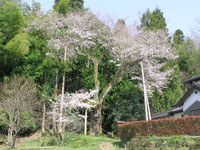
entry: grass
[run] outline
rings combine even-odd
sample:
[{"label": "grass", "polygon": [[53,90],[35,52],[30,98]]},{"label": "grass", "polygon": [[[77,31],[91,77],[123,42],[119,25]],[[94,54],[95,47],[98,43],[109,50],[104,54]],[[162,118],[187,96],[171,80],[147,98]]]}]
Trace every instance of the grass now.
[{"label": "grass", "polygon": [[[80,134],[74,134],[66,133],[65,140],[64,144],[61,146],[57,146],[56,143],[55,138],[48,136],[47,135],[41,138],[39,138],[35,140],[31,140],[27,142],[22,144],[18,144],[16,150],[29,150],[27,149],[36,150],[42,150],[46,149],[59,150],[100,150],[99,146],[103,143],[112,143],[113,147],[112,150],[114,149],[116,150],[120,150],[124,149],[125,145],[126,145],[129,150],[136,150],[141,149],[145,150],[154,149],[170,149],[174,150],[179,149],[187,150],[192,149],[200,149],[200,137],[198,136],[182,136],[160,137],[155,137],[157,136],[149,137],[144,137],[136,138],[132,140],[127,143],[126,142],[122,142],[119,140],[115,138],[111,138],[104,135],[100,136],[87,136]],[[9,148],[4,146],[3,148],[1,145],[0,150],[12,150]],[[0,139],[1,140],[6,140],[4,139]]]},{"label": "grass", "polygon": [[[61,146],[56,146],[56,143],[54,138],[52,137],[47,137],[47,136],[40,139],[29,141],[23,144],[17,145],[17,146],[16,150],[25,150],[29,149],[34,150],[43,150],[45,147],[54,150],[99,150],[99,145],[103,143],[108,143],[106,142],[112,143],[116,150],[119,150],[123,148],[121,147],[124,147],[123,143],[119,140],[115,138],[111,138],[106,136],[87,136],[79,134],[74,134],[66,133],[66,138],[64,144]],[[7,147],[1,147],[0,149],[10,149]]]}]

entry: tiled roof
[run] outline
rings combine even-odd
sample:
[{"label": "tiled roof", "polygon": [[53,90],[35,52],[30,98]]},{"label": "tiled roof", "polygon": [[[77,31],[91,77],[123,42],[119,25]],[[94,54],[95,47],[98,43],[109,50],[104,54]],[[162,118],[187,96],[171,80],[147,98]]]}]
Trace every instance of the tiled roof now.
[{"label": "tiled roof", "polygon": [[167,111],[152,117],[152,119],[157,119],[167,117],[174,114],[175,113],[182,112],[183,110],[183,106],[179,107],[173,108],[169,110],[167,110]]}]

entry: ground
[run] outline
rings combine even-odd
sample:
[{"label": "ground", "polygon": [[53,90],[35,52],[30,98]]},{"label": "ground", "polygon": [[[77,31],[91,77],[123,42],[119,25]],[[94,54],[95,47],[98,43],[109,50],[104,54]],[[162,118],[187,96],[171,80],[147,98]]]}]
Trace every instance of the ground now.
[{"label": "ground", "polygon": [[105,143],[101,143],[99,146],[100,150],[115,150],[116,149],[111,142],[103,142]]},{"label": "ground", "polygon": [[[58,150],[109,150],[123,150],[126,148],[125,147],[130,150],[155,150],[159,149],[174,150],[193,150],[200,149],[200,136],[180,136],[162,137],[158,137],[154,136],[150,137],[144,137],[134,138],[130,141],[128,143],[126,142],[122,142],[116,138],[109,137],[105,136],[87,136],[80,134],[74,134],[66,133],[66,139],[63,145],[61,146],[56,146],[56,143],[54,138],[47,135],[42,137],[40,133],[38,132],[28,137],[20,138],[19,138],[17,142],[17,146],[16,150],[43,150],[47,149]],[[0,145],[0,150],[5,150],[9,149],[5,144],[4,145]],[[0,141],[6,141],[6,139],[1,139],[0,137]]]}]

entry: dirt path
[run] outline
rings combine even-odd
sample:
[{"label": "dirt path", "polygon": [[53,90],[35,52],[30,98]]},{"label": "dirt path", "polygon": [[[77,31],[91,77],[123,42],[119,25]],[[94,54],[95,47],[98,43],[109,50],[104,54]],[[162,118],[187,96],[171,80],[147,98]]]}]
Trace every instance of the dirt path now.
[{"label": "dirt path", "polygon": [[24,144],[24,143],[32,140],[36,140],[41,138],[41,133],[39,132],[37,132],[32,135],[28,137],[19,138],[17,142],[17,144]]},{"label": "dirt path", "polygon": [[105,143],[101,143],[99,146],[100,150],[115,150],[115,148],[112,143],[108,142],[103,142]]}]

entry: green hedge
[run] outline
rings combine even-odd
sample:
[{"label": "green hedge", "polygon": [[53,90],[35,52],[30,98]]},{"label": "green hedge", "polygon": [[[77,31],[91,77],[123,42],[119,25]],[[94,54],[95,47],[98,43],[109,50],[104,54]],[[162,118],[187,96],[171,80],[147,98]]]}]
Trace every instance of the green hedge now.
[{"label": "green hedge", "polygon": [[145,121],[136,121],[127,123],[119,127],[119,136],[122,141],[128,141],[132,138],[134,137],[147,136],[162,136],[181,135],[200,135],[200,116],[191,116],[193,117],[174,118],[161,119],[157,120]]}]

